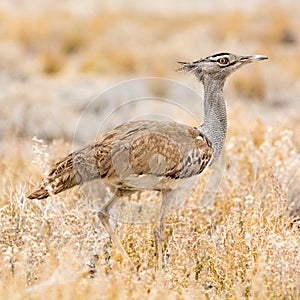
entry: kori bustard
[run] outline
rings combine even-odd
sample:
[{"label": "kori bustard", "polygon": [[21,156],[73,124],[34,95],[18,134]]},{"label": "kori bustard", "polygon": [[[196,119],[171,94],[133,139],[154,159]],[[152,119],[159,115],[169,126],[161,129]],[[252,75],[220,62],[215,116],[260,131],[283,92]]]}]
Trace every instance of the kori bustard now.
[{"label": "kori bustard", "polygon": [[49,174],[41,183],[37,189],[27,197],[33,199],[42,199],[70,188],[95,179],[100,179],[112,189],[114,196],[106,203],[98,213],[100,220],[112,239],[126,257],[126,254],[110,223],[110,211],[119,197],[143,190],[153,190],[162,192],[161,206],[154,232],[154,238],[157,254],[157,267],[162,268],[162,245],[164,230],[164,216],[169,194],[179,181],[202,173],[205,168],[215,162],[222,150],[226,138],[227,122],[226,108],[223,96],[223,86],[228,75],[242,66],[255,61],[267,59],[267,57],[259,55],[249,56],[242,56],[229,53],[219,53],[191,62],[179,62],[181,66],[180,71],[186,71],[194,74],[204,87],[204,122],[196,128],[174,122],[164,121],[152,121],[148,120],[127,122],[115,128],[93,143],[68,155],[53,165]]}]

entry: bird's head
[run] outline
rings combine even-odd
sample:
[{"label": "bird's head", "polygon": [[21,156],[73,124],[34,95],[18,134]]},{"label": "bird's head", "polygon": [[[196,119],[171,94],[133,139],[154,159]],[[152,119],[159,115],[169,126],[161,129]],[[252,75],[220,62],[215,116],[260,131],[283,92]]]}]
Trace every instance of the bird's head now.
[{"label": "bird's head", "polygon": [[199,78],[199,80],[203,82],[207,79],[214,79],[224,81],[228,75],[242,66],[255,61],[267,59],[267,57],[261,55],[245,56],[237,55],[229,53],[219,53],[191,62],[178,62],[183,66],[177,70],[180,71],[186,71],[195,74],[195,76]]}]

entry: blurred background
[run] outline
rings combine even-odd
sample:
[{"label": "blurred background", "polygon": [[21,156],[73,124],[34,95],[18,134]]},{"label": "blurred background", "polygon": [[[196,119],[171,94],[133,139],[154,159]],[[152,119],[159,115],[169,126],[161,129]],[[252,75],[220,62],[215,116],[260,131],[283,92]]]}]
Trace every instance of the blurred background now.
[{"label": "blurred background", "polygon": [[[210,1],[206,0],[170,1],[141,1],[133,0],[121,1],[67,0],[61,1],[1,0],[0,8],[0,138],[15,136],[31,139],[34,135],[47,141],[60,138],[71,141],[79,119],[85,108],[95,96],[122,81],[147,76],[172,79],[183,83],[195,90],[201,91],[200,85],[190,76],[175,72],[177,65],[176,61],[185,60],[193,60],[223,51],[239,54],[261,54],[269,56],[268,61],[245,67],[231,77],[224,89],[232,119],[244,123],[247,128],[247,122],[257,122],[258,126],[262,124],[274,124],[289,120],[288,124],[294,131],[299,129],[300,63],[300,3],[295,0],[269,1],[265,0],[245,1]],[[126,89],[120,94],[111,94],[105,103],[93,108],[90,120],[103,118],[102,112],[117,106],[122,96],[127,93]],[[140,85],[141,93],[170,97],[172,85],[158,83]],[[129,116],[124,116],[118,121],[123,122]],[[84,130],[80,139],[85,142]],[[137,88],[129,84],[128,89]]]}]

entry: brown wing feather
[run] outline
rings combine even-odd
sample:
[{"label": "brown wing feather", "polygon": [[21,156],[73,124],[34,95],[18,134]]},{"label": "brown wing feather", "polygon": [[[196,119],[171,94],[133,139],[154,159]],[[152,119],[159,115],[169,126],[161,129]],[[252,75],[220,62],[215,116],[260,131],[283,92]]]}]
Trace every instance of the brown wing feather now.
[{"label": "brown wing feather", "polygon": [[152,175],[177,179],[190,177],[201,173],[211,160],[213,152],[210,142],[198,129],[188,126],[173,122],[141,121],[124,124],[116,128],[116,133],[112,142],[111,155],[111,168],[105,180],[112,182],[118,182],[118,186],[124,184],[124,180],[132,175],[141,176]]},{"label": "brown wing feather", "polygon": [[[134,182],[138,178],[149,176],[150,180],[157,177],[162,177],[176,179],[190,177],[201,173],[208,164],[212,157],[212,148],[207,138],[199,131],[195,128],[173,122],[138,121],[125,123],[114,129],[105,135],[96,142],[70,154],[53,165],[49,174],[42,182],[37,190],[27,197],[40,199],[48,197],[51,193],[55,194],[79,184],[99,178],[101,178],[107,183],[121,189],[136,189]],[[141,188],[149,188],[148,182],[144,187],[142,182]],[[161,186],[156,189],[162,189],[165,187]],[[152,186],[154,190],[156,186]]]}]

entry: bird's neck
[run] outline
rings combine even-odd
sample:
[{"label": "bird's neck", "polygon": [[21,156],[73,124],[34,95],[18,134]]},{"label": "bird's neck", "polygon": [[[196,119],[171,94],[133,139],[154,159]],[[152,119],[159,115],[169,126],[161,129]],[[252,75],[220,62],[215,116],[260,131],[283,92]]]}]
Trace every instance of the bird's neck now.
[{"label": "bird's neck", "polygon": [[198,127],[208,138],[211,141],[213,149],[213,162],[219,157],[222,151],[225,142],[227,129],[227,118],[225,101],[223,95],[223,88],[225,80],[219,80],[212,78],[208,78],[203,80],[204,90],[204,120],[203,124]]}]

